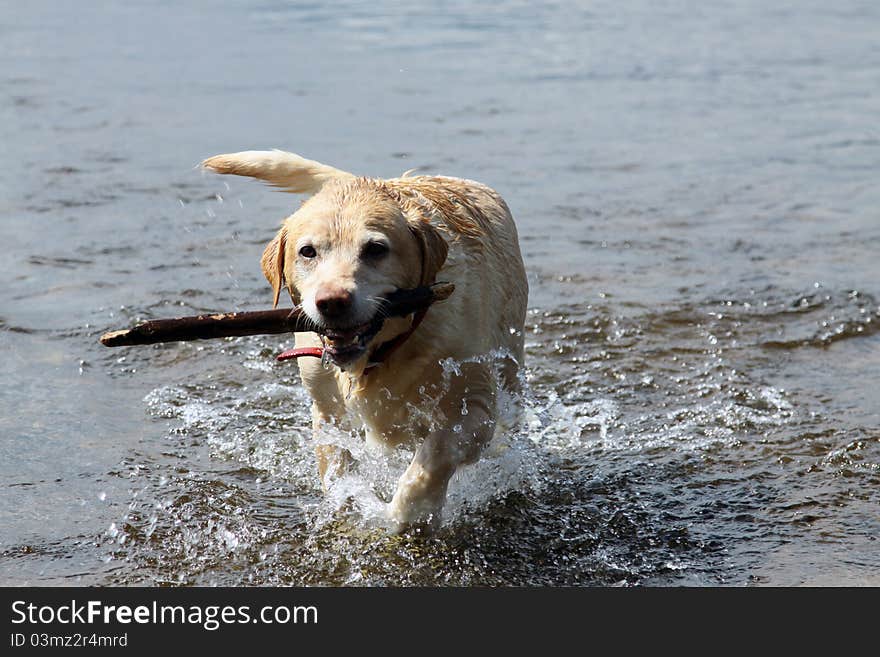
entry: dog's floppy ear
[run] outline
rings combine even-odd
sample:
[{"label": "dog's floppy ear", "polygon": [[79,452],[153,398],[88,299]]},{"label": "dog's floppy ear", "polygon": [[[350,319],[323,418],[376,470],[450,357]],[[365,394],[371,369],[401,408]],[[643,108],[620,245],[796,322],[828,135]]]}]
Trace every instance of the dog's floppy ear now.
[{"label": "dog's floppy ear", "polygon": [[445,262],[448,252],[448,246],[440,231],[426,220],[421,219],[409,220],[409,227],[418,242],[421,252],[421,273],[419,285],[424,286],[433,284],[437,274]]},{"label": "dog's floppy ear", "polygon": [[273,308],[277,306],[279,301],[281,289],[285,285],[284,268],[287,233],[286,227],[282,227],[274,238],[269,242],[264,251],[261,260],[261,266],[264,274],[267,280],[273,288],[274,295]]}]

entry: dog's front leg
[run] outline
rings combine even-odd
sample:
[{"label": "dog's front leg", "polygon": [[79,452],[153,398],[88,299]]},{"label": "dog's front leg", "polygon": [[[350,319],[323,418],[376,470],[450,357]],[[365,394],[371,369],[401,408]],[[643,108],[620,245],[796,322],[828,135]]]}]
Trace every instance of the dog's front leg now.
[{"label": "dog's front leg", "polygon": [[354,461],[350,451],[330,442],[326,442],[325,432],[339,427],[340,419],[322,413],[318,404],[314,403],[312,409],[312,419],[313,439],[315,443],[315,451],[319,474],[323,490],[327,492],[332,481],[341,477],[346,473]]},{"label": "dog's front leg", "polygon": [[388,506],[388,515],[400,533],[414,528],[435,529],[439,526],[449,480],[459,466],[475,462],[482,450],[491,440],[495,431],[494,394],[482,371],[478,377],[459,376],[441,404],[445,409],[444,425],[428,434],[417,450],[411,463],[399,480],[396,492]]},{"label": "dog's front leg", "polygon": [[[335,430],[350,431],[343,400],[335,378],[316,360],[306,359],[300,361],[299,367],[303,383],[308,390],[313,400],[311,407],[312,433],[318,469],[323,490],[327,492],[333,480],[340,478],[345,474],[353,462],[351,452],[333,442],[332,432]],[[318,338],[312,334],[296,334],[296,347],[320,346]]]}]

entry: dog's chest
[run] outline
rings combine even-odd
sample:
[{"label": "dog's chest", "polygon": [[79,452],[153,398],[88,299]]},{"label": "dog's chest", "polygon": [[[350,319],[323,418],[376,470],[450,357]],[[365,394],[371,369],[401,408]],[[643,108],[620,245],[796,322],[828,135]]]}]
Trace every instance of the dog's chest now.
[{"label": "dog's chest", "polygon": [[391,447],[421,440],[435,426],[438,412],[436,397],[424,386],[414,386],[394,385],[390,381],[387,386],[379,382],[363,386],[347,385],[346,381],[340,381],[342,397],[345,401],[346,414],[352,426],[357,428],[363,427],[369,441]]}]

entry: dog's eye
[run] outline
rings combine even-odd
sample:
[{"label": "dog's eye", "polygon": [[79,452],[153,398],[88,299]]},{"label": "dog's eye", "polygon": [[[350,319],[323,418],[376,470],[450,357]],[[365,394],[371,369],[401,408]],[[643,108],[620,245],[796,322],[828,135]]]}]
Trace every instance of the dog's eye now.
[{"label": "dog's eye", "polygon": [[302,257],[310,259],[316,257],[317,253],[314,247],[310,245],[305,245],[300,248],[299,253]]},{"label": "dog's eye", "polygon": [[362,252],[362,256],[366,258],[375,259],[383,257],[388,253],[389,249],[388,245],[383,242],[371,241],[364,246]]}]

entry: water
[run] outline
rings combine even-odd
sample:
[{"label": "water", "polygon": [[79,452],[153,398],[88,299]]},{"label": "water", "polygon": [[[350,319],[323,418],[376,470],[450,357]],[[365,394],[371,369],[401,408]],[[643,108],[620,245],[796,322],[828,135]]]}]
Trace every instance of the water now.
[{"label": "water", "polygon": [[[880,584],[880,330],[880,185],[880,95],[880,10],[875,2],[628,3],[447,3],[440,9],[385,4],[125,3],[96,8],[40,2],[9,4],[0,14],[0,142],[5,164],[0,170],[0,375],[0,582],[7,584],[705,585]],[[463,470],[452,484],[447,522],[433,538],[388,536],[380,510],[408,454],[378,454],[342,435],[362,459],[361,468],[325,498],[320,492],[308,428],[307,401],[293,364],[274,364],[272,356],[291,342],[275,336],[110,351],[97,344],[98,335],[143,318],[268,307],[271,296],[257,266],[262,247],[298,200],[247,181],[202,174],[192,166],[215,152],[282,147],[355,172],[392,177],[409,168],[482,180],[502,192],[518,220],[531,289],[527,330],[528,412],[521,427],[507,431],[480,464]]]}]

